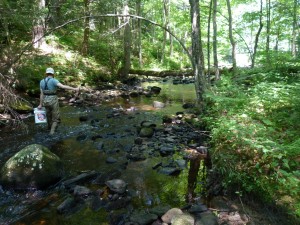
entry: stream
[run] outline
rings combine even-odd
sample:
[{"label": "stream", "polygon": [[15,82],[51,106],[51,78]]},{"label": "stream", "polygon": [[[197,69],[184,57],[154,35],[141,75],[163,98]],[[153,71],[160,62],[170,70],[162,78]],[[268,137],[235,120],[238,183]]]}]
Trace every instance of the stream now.
[{"label": "stream", "polygon": [[[194,83],[173,85],[172,80],[160,81],[142,82],[143,87],[154,86],[161,87],[161,93],[151,97],[141,96],[125,98],[119,97],[103,102],[99,105],[89,106],[79,105],[73,106],[61,104],[61,116],[62,122],[54,136],[49,136],[45,125],[35,124],[33,115],[23,121],[28,125],[28,133],[18,129],[8,132],[2,126],[0,140],[1,144],[0,159],[1,166],[14,154],[30,144],[40,144],[46,146],[63,161],[65,173],[64,177],[65,181],[84,174],[96,174],[91,181],[80,184],[92,191],[94,196],[101,191],[101,197],[105,196],[110,199],[114,197],[106,193],[105,181],[113,179],[121,179],[127,183],[126,195],[130,196],[130,200],[122,207],[123,202],[118,202],[116,206],[104,207],[101,202],[86,196],[79,199],[80,204],[66,213],[58,213],[58,207],[71,196],[71,189],[66,188],[59,184],[46,190],[29,190],[17,192],[0,188],[0,224],[47,224],[51,225],[60,224],[124,224],[133,213],[139,211],[148,211],[156,207],[183,208],[192,203],[201,203],[205,190],[204,186],[206,175],[204,160],[198,157],[192,157],[192,151],[203,144],[205,137],[188,125],[184,124],[178,116],[186,113],[182,106],[187,103],[194,103],[195,98]],[[150,138],[138,138],[138,130],[144,120],[155,125],[155,134]],[[181,168],[169,173],[170,167],[175,162],[181,162]],[[153,108],[153,100],[165,103],[165,108]],[[168,150],[171,145],[175,150],[170,153],[162,154],[163,147]],[[163,118],[167,115],[173,118],[172,122],[163,123]]]}]

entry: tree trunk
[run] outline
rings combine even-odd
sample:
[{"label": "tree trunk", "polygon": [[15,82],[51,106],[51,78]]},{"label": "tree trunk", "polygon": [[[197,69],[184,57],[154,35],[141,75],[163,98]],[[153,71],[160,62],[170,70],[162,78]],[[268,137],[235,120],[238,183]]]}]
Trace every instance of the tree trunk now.
[{"label": "tree trunk", "polygon": [[220,76],[218,62],[217,45],[217,22],[216,18],[217,12],[217,0],[213,0],[213,53],[214,63],[215,79],[218,80],[220,79]]},{"label": "tree trunk", "polygon": [[206,84],[204,76],[203,66],[203,62],[201,60],[201,44],[200,23],[200,15],[199,4],[199,0],[189,0],[190,4],[190,11],[192,30],[191,39],[192,37],[192,63],[195,80],[195,85],[197,100],[197,102],[201,110],[203,110],[203,95],[205,88]]},{"label": "tree trunk", "polygon": [[[200,57],[201,65],[204,72],[205,64],[203,49],[202,42],[201,28],[200,13],[200,1],[198,1],[199,15],[199,38],[200,43],[199,45],[200,53]],[[203,79],[205,75],[206,74],[203,74]],[[207,84],[206,80],[205,83],[206,84]]]},{"label": "tree trunk", "polygon": [[84,23],[84,34],[83,39],[81,52],[83,56],[86,56],[88,53],[89,45],[90,27],[90,12],[89,10],[90,0],[84,0],[84,13],[86,17],[85,16]]},{"label": "tree trunk", "polygon": [[[130,61],[131,51],[131,35],[130,22],[130,18],[129,16],[125,16],[123,19],[124,25],[125,23],[124,38],[124,53],[123,66],[121,74],[121,79],[126,80],[128,76],[131,65],[131,59]],[[129,8],[127,3],[126,1],[124,8],[123,15],[129,15]]]},{"label": "tree trunk", "polygon": [[48,7],[49,11],[49,12],[47,16],[46,21],[50,20],[49,21],[49,22],[53,28],[60,25],[63,19],[62,10],[62,5],[67,1],[65,0],[56,0],[48,1],[46,0],[46,6]]},{"label": "tree trunk", "polygon": [[32,33],[33,33],[32,37],[33,47],[37,49],[38,48],[45,44],[44,36],[45,30],[45,21],[42,12],[45,8],[45,0],[39,0],[38,3],[37,8],[38,14],[37,18],[34,22],[33,30]]},{"label": "tree trunk", "polygon": [[262,19],[263,13],[263,0],[261,0],[260,3],[260,19],[259,28],[257,33],[255,37],[255,41],[254,46],[251,65],[251,68],[254,68],[255,64],[255,62],[257,51],[259,38],[261,31],[263,27]]},{"label": "tree trunk", "polygon": [[296,46],[297,30],[297,15],[298,1],[296,0],[294,0],[293,13],[293,23],[292,40],[292,56],[295,58],[297,55]]},{"label": "tree trunk", "polygon": [[[169,10],[170,0],[163,0],[163,18],[164,22],[163,23],[166,28],[169,29]],[[165,29],[164,31],[163,42],[161,56],[161,63],[165,62],[164,61],[165,55],[165,50],[166,44],[168,37],[168,33]]]},{"label": "tree trunk", "polygon": [[[142,67],[143,64],[142,59],[142,46],[141,39],[142,35],[141,28],[141,21],[139,18],[137,21],[137,46],[139,62],[139,66]],[[138,17],[139,16],[141,16],[141,0],[137,0],[136,5],[136,9]]]},{"label": "tree trunk", "polygon": [[277,27],[276,32],[276,36],[274,50],[277,56],[277,54],[279,49],[279,45],[280,33],[281,32],[280,27]]},{"label": "tree trunk", "polygon": [[61,8],[62,3],[66,2],[63,0],[57,0],[55,1],[54,2],[55,9],[54,13],[55,15],[53,21],[55,25],[61,24],[60,23],[62,17]]},{"label": "tree trunk", "polygon": [[169,50],[170,52],[169,57],[170,55],[170,59],[173,55],[173,39],[172,35],[169,36],[170,44],[170,50]]},{"label": "tree trunk", "polygon": [[212,10],[213,10],[212,8],[213,0],[210,0],[209,11],[208,21],[207,34],[207,71],[208,71],[207,75],[208,79],[208,83],[210,83],[211,78],[210,69],[210,51],[211,53],[210,48],[210,34],[211,20]]},{"label": "tree trunk", "polygon": [[[173,36],[171,35],[169,35],[170,46],[169,53],[170,59],[173,55]],[[169,2],[169,15],[171,15],[171,8],[170,5],[171,5]],[[169,27],[167,28],[170,28],[170,24]]]},{"label": "tree trunk", "polygon": [[229,37],[232,48],[232,63],[233,71],[233,75],[236,75],[237,71],[236,58],[236,43],[233,36],[232,19],[232,14],[231,9],[230,0],[226,0],[227,4],[229,25]]},{"label": "tree trunk", "polygon": [[266,36],[267,34],[266,43],[266,61],[269,66],[270,64],[270,50],[269,52],[270,48],[270,28],[271,24],[270,17],[270,0],[266,0],[267,14],[267,31],[265,32],[267,32]]}]

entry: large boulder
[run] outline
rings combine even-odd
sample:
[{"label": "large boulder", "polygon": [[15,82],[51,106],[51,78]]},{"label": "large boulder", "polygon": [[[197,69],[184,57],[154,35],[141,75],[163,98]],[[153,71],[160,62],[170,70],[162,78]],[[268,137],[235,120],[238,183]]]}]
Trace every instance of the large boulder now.
[{"label": "large boulder", "polygon": [[61,179],[64,171],[62,162],[59,157],[50,151],[47,147],[37,144],[33,144],[24,148],[17,153],[8,160],[4,165],[1,170],[1,184],[5,187],[17,189],[24,189],[33,188],[42,189],[46,188],[55,183]]}]

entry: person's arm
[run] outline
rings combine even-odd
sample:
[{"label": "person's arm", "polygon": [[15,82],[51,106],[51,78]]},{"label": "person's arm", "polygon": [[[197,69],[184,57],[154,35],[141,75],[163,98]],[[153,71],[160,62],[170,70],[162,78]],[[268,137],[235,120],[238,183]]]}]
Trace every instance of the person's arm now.
[{"label": "person's arm", "polygon": [[64,89],[76,91],[79,91],[79,88],[74,88],[70,86],[61,84],[62,83],[57,83],[57,86]]},{"label": "person's arm", "polygon": [[40,89],[40,103],[38,107],[39,109],[42,108],[44,95],[42,89]]}]

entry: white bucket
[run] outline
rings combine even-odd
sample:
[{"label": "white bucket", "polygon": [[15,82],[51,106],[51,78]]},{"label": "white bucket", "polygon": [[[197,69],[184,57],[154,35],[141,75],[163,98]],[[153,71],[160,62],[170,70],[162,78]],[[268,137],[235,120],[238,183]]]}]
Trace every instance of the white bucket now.
[{"label": "white bucket", "polygon": [[35,122],[37,124],[43,123],[47,123],[46,111],[44,107],[40,108],[42,109],[34,108]]}]

